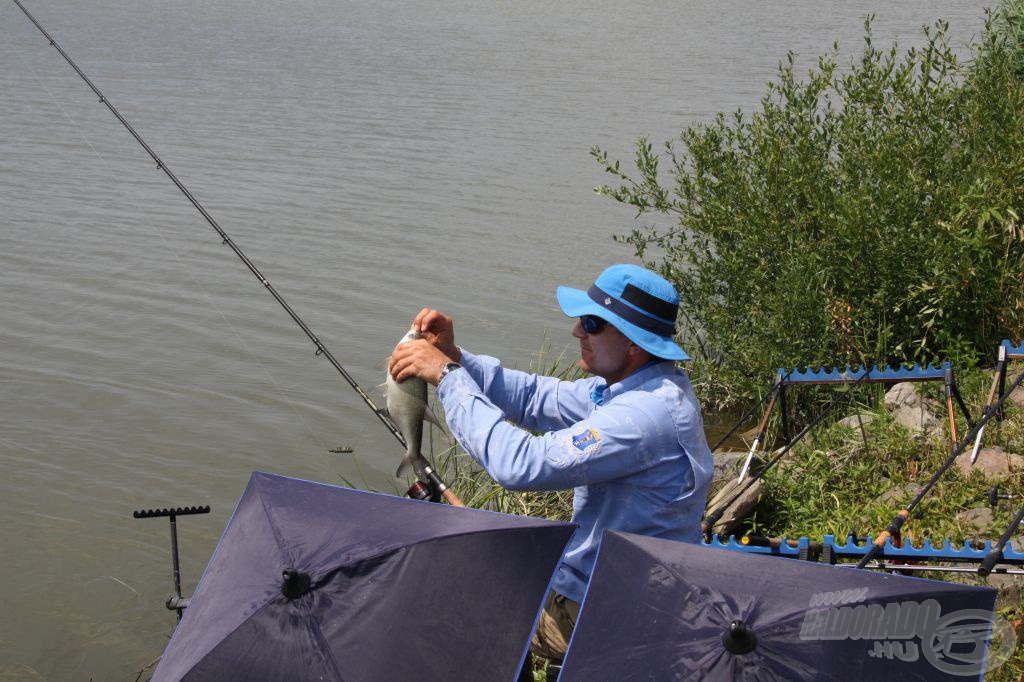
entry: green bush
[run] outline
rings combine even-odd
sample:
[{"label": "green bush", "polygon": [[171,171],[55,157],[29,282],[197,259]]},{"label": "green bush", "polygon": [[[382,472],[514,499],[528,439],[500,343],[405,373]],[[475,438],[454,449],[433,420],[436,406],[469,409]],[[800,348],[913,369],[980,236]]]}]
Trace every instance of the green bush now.
[{"label": "green bush", "polygon": [[838,45],[800,80],[791,53],[754,114],[737,113],[686,129],[659,154],[645,138],[637,142],[636,175],[627,174],[598,147],[591,152],[617,182],[596,191],[635,208],[638,216],[662,214],[672,217],[670,228],[640,227],[620,239],[632,245],[640,258],[676,284],[683,298],[680,339],[695,358],[691,371],[704,400],[719,407],[745,400],[769,386],[778,366],[950,360],[971,364],[993,353],[1000,339],[1024,336],[1024,248],[1020,218],[1024,196],[1024,88],[1014,72],[1015,49],[990,19],[968,62],[961,62],[947,41],[947,26],[941,22],[926,32],[925,47],[900,53],[895,45],[883,51],[873,45],[868,19],[863,55],[846,68],[838,67]]}]

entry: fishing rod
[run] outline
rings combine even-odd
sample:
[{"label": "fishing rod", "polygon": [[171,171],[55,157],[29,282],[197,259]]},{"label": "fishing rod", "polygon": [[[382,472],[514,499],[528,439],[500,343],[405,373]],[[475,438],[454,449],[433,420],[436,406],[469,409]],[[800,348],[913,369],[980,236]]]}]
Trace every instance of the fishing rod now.
[{"label": "fishing rod", "polygon": [[737,480],[738,484],[742,482],[746,475],[753,457],[759,445],[763,440],[766,434],[767,426],[773,410],[783,382],[783,378],[779,376],[771,392],[771,398],[769,403],[749,451],[745,459]]},{"label": "fishing rod", "polygon": [[728,501],[721,505],[704,519],[701,524],[703,535],[709,536],[713,527],[721,518],[727,509],[739,499],[803,438],[829,414],[842,398],[852,395],[852,389],[862,383],[871,373],[873,369],[865,369],[859,378],[849,386],[847,390],[831,399],[826,405],[819,415],[810,422],[783,448],[754,475],[749,479],[746,485],[732,496]]},{"label": "fishing rod", "polygon": [[777,383],[770,391],[757,400],[753,406],[742,416],[738,419],[732,427],[710,448],[713,453],[716,450],[730,438],[738,429],[742,424],[746,422],[765,401],[770,397],[774,400],[777,390]]},{"label": "fishing rod", "polygon": [[[1001,378],[1004,376],[1007,362],[1007,351],[1005,346],[1001,344],[999,347],[996,367],[988,398],[986,404],[984,414],[987,415],[992,411],[992,405],[998,393]],[[971,454],[971,462],[972,466],[976,462],[979,452],[984,432],[984,427],[978,430]]]},{"label": "fishing rod", "polygon": [[872,544],[868,551],[858,563],[856,568],[864,568],[878,553],[884,549],[886,542],[889,538],[898,537],[901,528],[909,518],[913,511],[930,491],[945,472],[952,466],[958,456],[963,453],[971,442],[1000,409],[1009,396],[1024,380],[1024,371],[1022,371],[1010,386],[980,419],[952,451],[945,461],[906,508],[900,510],[892,520],[886,530],[879,534]]},{"label": "fishing rod", "polygon": [[[12,0],[96,95],[142,147],[156,164],[199,212],[208,223],[276,300],[313,343],[316,347],[315,356],[323,355],[359,395],[403,447],[407,447],[406,439],[399,429],[373,401],[317,337],[310,328],[289,305],[254,264],[220,226],[214,218],[158,156],[128,121],[87,76],[56,41],[24,6],[19,0]],[[447,487],[439,475],[431,468],[427,473],[430,482],[448,502],[456,506],[464,506],[457,496]]]},{"label": "fishing rod", "polygon": [[[977,573],[982,576],[987,576],[992,572],[996,564],[1003,561],[1005,546],[1024,518],[1024,507],[1023,505],[1017,514],[998,541],[996,545],[987,555],[978,569]],[[990,497],[997,497],[997,494],[990,494]]]}]

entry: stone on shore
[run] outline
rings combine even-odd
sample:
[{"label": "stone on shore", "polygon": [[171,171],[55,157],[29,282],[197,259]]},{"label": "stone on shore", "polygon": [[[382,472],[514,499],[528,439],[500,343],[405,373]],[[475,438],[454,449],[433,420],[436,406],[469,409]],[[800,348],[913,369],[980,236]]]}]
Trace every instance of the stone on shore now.
[{"label": "stone on shore", "polygon": [[976,534],[979,536],[987,534],[991,531],[994,517],[992,510],[987,507],[980,507],[961,512],[956,515],[956,519],[958,523],[967,535]]},{"label": "stone on shore", "polygon": [[969,477],[974,470],[981,471],[986,478],[993,479],[1004,478],[1013,472],[1024,469],[1024,457],[1015,454],[1009,453],[998,447],[979,449],[977,460],[972,466],[971,459],[972,448],[968,448],[958,456],[955,463],[958,468],[965,477]]},{"label": "stone on shore", "polygon": [[853,414],[838,421],[839,424],[852,429],[859,430],[861,425],[866,426],[872,423],[875,418],[875,416],[869,413],[861,413],[857,414]]},{"label": "stone on shore", "polygon": [[901,382],[892,386],[886,394],[884,399],[886,407],[895,421],[903,426],[913,434],[934,434],[939,433],[942,427],[942,422],[933,414],[932,407],[921,395],[914,384],[910,382]]}]

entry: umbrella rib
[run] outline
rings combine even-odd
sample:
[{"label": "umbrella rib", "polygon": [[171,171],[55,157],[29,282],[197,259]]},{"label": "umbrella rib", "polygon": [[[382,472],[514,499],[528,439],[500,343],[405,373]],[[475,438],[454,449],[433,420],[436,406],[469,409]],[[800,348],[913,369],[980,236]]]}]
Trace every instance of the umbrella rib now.
[{"label": "umbrella rib", "polygon": [[274,520],[267,507],[265,497],[260,493],[259,498],[261,507],[263,510],[269,526],[279,549],[284,555],[289,568],[294,568],[296,563],[294,558],[285,544],[283,536],[275,525]]},{"label": "umbrella rib", "polygon": [[216,642],[214,646],[207,651],[200,657],[182,674],[181,679],[185,679],[190,674],[213,653],[219,648],[234,634],[253,617],[267,608],[274,600],[273,594],[270,599],[254,610],[244,618],[234,627]]}]

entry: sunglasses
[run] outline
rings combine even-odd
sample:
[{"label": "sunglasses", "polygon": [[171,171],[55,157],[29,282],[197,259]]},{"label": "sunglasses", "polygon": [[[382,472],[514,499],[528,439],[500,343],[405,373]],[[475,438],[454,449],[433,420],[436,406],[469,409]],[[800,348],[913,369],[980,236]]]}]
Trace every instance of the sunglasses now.
[{"label": "sunglasses", "polygon": [[589,335],[593,335],[598,334],[604,330],[607,326],[609,324],[607,320],[591,315],[584,315],[579,318],[583,330]]}]

